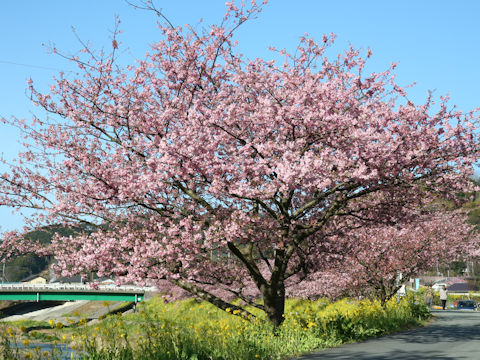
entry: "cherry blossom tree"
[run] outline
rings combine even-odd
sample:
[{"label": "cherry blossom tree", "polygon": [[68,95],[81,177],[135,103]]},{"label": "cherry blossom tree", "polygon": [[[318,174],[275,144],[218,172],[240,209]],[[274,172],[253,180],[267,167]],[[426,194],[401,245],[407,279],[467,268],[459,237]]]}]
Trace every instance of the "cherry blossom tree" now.
[{"label": "cherry blossom tree", "polygon": [[459,212],[420,214],[412,220],[400,226],[363,227],[354,231],[338,240],[345,256],[341,266],[336,270],[349,278],[345,288],[354,293],[376,297],[384,304],[397,293],[403,281],[399,281],[401,277],[408,279],[432,268],[437,264],[446,264],[473,256],[480,247],[478,233],[473,226],[466,223],[467,216]]},{"label": "cherry blossom tree", "polygon": [[304,35],[293,53],[271,49],[282,62],[246,58],[236,51],[235,30],[262,10],[253,2],[251,6],[238,8],[231,2],[223,22],[200,31],[160,24],[163,36],[145,57],[131,66],[122,66],[117,59],[122,46],[115,32],[111,52],[96,52],[86,45],[81,56],[69,57],[80,69],[77,75],[60,74],[48,94],[38,92],[30,80],[31,100],[49,115],[29,122],[3,120],[24,130],[28,139],[25,150],[9,172],[2,175],[1,204],[22,208],[27,207],[40,210],[37,218],[30,218],[32,227],[61,221],[67,224],[85,223],[95,230],[68,237],[57,236],[48,249],[21,240],[21,231],[5,234],[2,246],[4,254],[32,250],[54,253],[64,276],[93,271],[102,276],[115,276],[118,282],[170,282],[200,298],[245,317],[251,316],[243,306],[230,303],[228,294],[264,311],[274,325],[282,324],[287,289],[331,266],[338,258],[338,244],[330,240],[359,228],[360,224],[391,225],[413,208],[422,208],[431,196],[452,197],[455,191],[467,191],[478,148],[478,119],[475,112],[463,113],[448,105],[447,97],[436,103],[432,97],[417,106],[408,100],[406,90],[394,82],[393,66],[384,72],[364,74],[365,63],[372,53],[350,48],[336,57],[327,54],[335,36],[324,36],[320,43]]}]

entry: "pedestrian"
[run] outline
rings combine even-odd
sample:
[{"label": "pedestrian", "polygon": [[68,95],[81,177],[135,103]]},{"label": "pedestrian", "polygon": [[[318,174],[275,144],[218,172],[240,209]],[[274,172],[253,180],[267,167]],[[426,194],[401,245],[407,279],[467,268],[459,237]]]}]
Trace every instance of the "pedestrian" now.
[{"label": "pedestrian", "polygon": [[425,303],[430,309],[433,305],[434,291],[432,287],[427,287],[427,288],[424,295]]},{"label": "pedestrian", "polygon": [[439,292],[439,296],[442,304],[442,309],[445,310],[446,308],[446,304],[448,295],[447,293],[446,286],[444,285],[440,288]]}]

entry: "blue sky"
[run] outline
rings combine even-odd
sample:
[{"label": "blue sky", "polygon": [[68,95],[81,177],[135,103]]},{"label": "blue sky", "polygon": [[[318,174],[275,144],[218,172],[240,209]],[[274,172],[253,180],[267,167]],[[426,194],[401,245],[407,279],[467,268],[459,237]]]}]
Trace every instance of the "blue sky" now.
[{"label": "blue sky", "polygon": [[[477,88],[480,83],[480,23],[477,18],[480,13],[480,2],[475,0],[452,1],[448,0],[409,0],[397,1],[375,0],[349,0],[337,1],[315,0],[271,0],[258,18],[243,26],[237,33],[240,51],[250,58],[258,57],[271,58],[268,46],[293,50],[300,36],[306,33],[320,40],[323,33],[335,33],[337,37],[335,49],[341,51],[350,44],[360,48],[371,48],[374,55],[367,70],[378,72],[386,69],[391,62],[398,62],[397,82],[402,85],[418,83],[408,94],[415,103],[424,101],[428,90],[434,90],[437,96],[450,94],[452,102],[464,111],[480,106],[480,96]],[[29,118],[32,112],[42,117],[41,111],[31,105],[25,92],[27,79],[31,77],[40,89],[48,89],[53,76],[61,70],[72,70],[71,64],[59,57],[48,53],[44,44],[53,44],[63,52],[74,53],[81,47],[72,31],[72,26],[83,41],[92,42],[97,49],[110,46],[115,14],[120,17],[123,33],[120,40],[128,50],[123,53],[122,62],[132,63],[135,58],[142,57],[150,44],[160,37],[152,13],[134,9],[122,0],[17,0],[2,2],[0,9],[0,117]],[[225,11],[225,0],[156,0],[156,4],[175,25],[196,24],[201,17],[204,24],[219,23]],[[11,158],[19,149],[19,134],[12,129],[2,127],[0,133],[0,152],[7,158]],[[11,215],[10,210],[0,209],[0,230],[6,230],[21,226],[21,217]]]}]

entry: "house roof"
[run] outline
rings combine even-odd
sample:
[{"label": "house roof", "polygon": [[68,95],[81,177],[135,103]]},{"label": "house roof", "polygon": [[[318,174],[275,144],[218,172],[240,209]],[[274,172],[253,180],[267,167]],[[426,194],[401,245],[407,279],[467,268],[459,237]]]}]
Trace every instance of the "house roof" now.
[{"label": "house roof", "polygon": [[450,277],[448,278],[441,278],[435,281],[434,280],[434,284],[445,284],[450,285],[456,283],[465,283],[465,279],[460,277]]},{"label": "house roof", "polygon": [[464,292],[475,291],[479,290],[478,286],[467,284],[469,283],[463,282],[458,282],[448,286],[447,290],[451,292]]},{"label": "house roof", "polygon": [[22,282],[27,282],[37,278],[42,278],[46,280],[47,280],[47,277],[39,274],[33,274],[19,281]]},{"label": "house roof", "polygon": [[80,283],[86,280],[84,279],[86,278],[82,278],[82,276],[78,275],[77,276],[67,277],[56,278],[53,282],[66,283]]}]

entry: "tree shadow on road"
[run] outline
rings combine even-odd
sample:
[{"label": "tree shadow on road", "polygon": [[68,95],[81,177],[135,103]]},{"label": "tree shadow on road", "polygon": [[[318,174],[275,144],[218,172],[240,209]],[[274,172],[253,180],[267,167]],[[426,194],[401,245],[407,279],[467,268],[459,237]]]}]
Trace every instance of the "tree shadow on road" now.
[{"label": "tree shadow on road", "polygon": [[399,350],[392,350],[391,352],[375,355],[369,352],[332,352],[328,351],[305,355],[297,359],[300,360],[374,360],[433,360],[431,359],[440,360],[448,360],[459,359],[455,357],[446,356],[438,352],[430,352],[427,354],[423,354]]},{"label": "tree shadow on road", "polygon": [[[446,311],[434,313],[434,320],[426,326],[401,332],[377,339],[370,339],[360,343],[344,345],[339,347],[301,356],[297,360],[345,360],[349,359],[362,360],[429,360],[433,359],[444,360],[467,359],[458,353],[454,358],[434,346],[438,343],[454,343],[461,342],[480,341],[479,313],[473,312]],[[418,351],[421,347],[425,351]]]},{"label": "tree shadow on road", "polygon": [[[433,323],[423,327],[393,335],[392,337],[398,340],[404,341],[405,343],[428,344],[443,342],[450,342],[480,340],[480,333],[478,323],[478,319],[472,318],[472,315],[477,316],[480,314],[474,313],[464,313],[456,311],[448,314],[448,317],[440,316],[435,317]],[[461,326],[453,322],[453,316],[462,319],[463,322]]]}]

